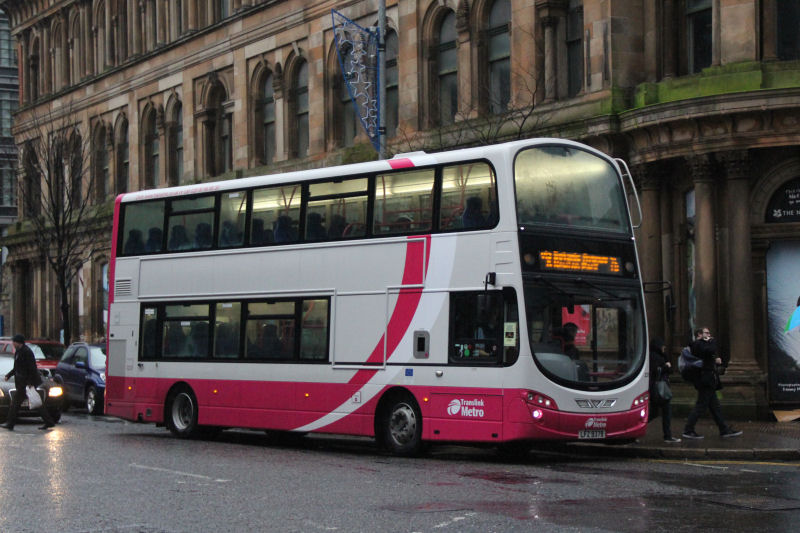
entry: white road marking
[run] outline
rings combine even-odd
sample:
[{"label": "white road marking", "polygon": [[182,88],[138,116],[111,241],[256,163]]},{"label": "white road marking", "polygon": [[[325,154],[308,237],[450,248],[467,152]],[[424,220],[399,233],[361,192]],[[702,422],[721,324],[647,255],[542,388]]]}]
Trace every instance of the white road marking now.
[{"label": "white road marking", "polygon": [[135,468],[166,473],[182,476],[208,480],[211,481],[220,483],[229,482],[229,479],[216,479],[208,476],[173,470],[159,467],[155,467],[143,465],[133,463],[128,466]]}]

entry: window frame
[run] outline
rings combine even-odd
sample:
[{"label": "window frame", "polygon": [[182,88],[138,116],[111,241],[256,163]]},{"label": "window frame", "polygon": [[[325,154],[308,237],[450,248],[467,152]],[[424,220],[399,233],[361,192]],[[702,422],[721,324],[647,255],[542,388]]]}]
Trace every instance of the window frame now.
[{"label": "window frame", "polygon": [[[268,184],[237,189],[227,189],[211,193],[201,193],[123,203],[120,216],[117,246],[117,257],[125,257],[163,253],[205,252],[218,249],[233,250],[264,246],[285,245],[295,245],[346,240],[372,239],[424,234],[487,230],[495,228],[499,220],[499,197],[497,171],[489,160],[480,158],[455,162],[385,171],[385,170],[305,181]],[[430,226],[427,230],[410,229],[406,231],[388,234],[374,231],[374,217],[376,197],[376,181],[383,176],[398,176],[410,172],[424,172],[432,169],[434,173]],[[491,183],[485,190],[491,191],[484,223],[465,228],[453,223],[444,228],[441,210],[444,175],[447,169],[456,169],[475,165],[484,165],[491,176]],[[252,227],[254,215],[254,196],[257,191],[287,187],[300,187],[299,217],[296,222],[297,238],[291,241],[260,243],[253,243]],[[344,199],[364,197],[366,203],[363,233],[352,237],[328,238],[314,242],[305,238],[309,202],[331,199]],[[177,214],[172,206],[176,202],[201,199],[213,197],[213,206],[189,210],[180,210],[180,214],[187,215],[208,212],[213,212],[212,243],[210,247],[175,250],[168,250],[170,228],[169,217]],[[162,246],[160,251],[143,254],[125,254],[123,244],[128,231],[125,222],[127,209],[148,202],[164,202],[162,229]],[[218,238],[221,224],[220,216],[222,195],[240,191],[248,196],[244,239],[242,246],[220,247]],[[367,182],[365,190],[310,196],[311,187],[321,184],[337,184],[365,178]],[[461,203],[459,211],[465,209],[466,203]]]},{"label": "window frame", "polygon": [[[515,290],[509,286],[498,290],[479,290],[453,291],[449,293],[448,362],[450,366],[506,367],[515,364],[519,357],[520,349],[520,323],[519,302]],[[463,300],[474,298],[476,307],[481,298],[495,298],[499,300],[495,309],[502,314],[496,320],[494,335],[487,337],[479,337],[476,333],[471,336],[456,336],[457,330],[464,328],[470,318],[453,310],[463,311],[468,308]],[[494,356],[473,356],[469,350],[476,349],[480,341],[494,342],[499,349]],[[515,346],[506,346],[504,342],[506,334],[506,324],[517,322],[514,332]],[[474,325],[468,328],[476,332],[479,327],[486,327],[486,320],[473,315]]]},{"label": "window frame", "polygon": [[[138,362],[191,362],[301,364],[330,364],[331,332],[331,312],[332,308],[330,295],[304,295],[293,297],[196,300],[189,300],[150,302],[140,302],[139,321],[139,347],[137,351]],[[249,315],[249,305],[256,303],[292,302],[295,306],[291,315],[294,325],[292,351],[291,357],[247,357],[247,324],[249,320],[277,317],[288,319],[289,315]],[[208,326],[207,346],[204,355],[164,355],[164,339],[167,332],[167,325],[181,321],[207,322]],[[304,307],[306,302],[325,302],[325,320],[323,325],[325,333],[324,357],[318,358],[303,357],[303,321]],[[218,306],[225,303],[239,304],[238,351],[235,357],[217,357],[215,353],[218,328]],[[206,306],[207,315],[178,315],[166,316],[167,308],[180,306]],[[146,317],[154,313],[153,339],[145,338],[145,328]],[[151,355],[144,354],[145,347],[154,349]]]}]

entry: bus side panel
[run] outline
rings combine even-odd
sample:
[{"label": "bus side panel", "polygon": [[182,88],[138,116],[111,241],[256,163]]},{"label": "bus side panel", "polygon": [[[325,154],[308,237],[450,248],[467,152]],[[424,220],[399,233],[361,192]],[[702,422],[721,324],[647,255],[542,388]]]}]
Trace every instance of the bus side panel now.
[{"label": "bus side panel", "polygon": [[499,441],[502,437],[503,403],[502,390],[471,389],[459,390],[454,388],[442,391],[436,391],[430,394],[430,404],[423,422],[424,438],[430,440],[488,442]]},{"label": "bus side panel", "polygon": [[345,364],[364,363],[369,359],[374,350],[378,349],[375,363],[384,363],[384,352],[382,340],[387,322],[387,300],[385,292],[380,294],[336,296],[333,318],[331,326],[334,333],[332,341],[332,359],[335,364]]}]

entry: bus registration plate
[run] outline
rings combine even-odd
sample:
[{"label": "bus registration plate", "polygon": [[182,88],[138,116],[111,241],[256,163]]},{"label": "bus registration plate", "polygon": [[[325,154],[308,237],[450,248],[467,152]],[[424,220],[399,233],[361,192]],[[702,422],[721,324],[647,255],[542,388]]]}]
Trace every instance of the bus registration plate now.
[{"label": "bus registration plate", "polygon": [[578,439],[605,439],[606,435],[605,430],[591,429],[593,430],[580,430],[578,433]]}]

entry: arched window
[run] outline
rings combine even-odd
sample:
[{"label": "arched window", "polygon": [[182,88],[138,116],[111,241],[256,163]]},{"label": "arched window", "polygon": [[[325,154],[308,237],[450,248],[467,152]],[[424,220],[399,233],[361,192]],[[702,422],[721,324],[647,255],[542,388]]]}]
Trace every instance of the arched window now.
[{"label": "arched window", "polygon": [[397,131],[399,116],[399,79],[397,59],[398,55],[398,34],[393,30],[388,30],[385,37],[385,110],[386,116],[382,118],[386,131],[386,137],[390,138],[395,136]]},{"label": "arched window", "polygon": [[256,158],[262,164],[269,164],[274,161],[276,150],[276,115],[275,111],[274,76],[268,69],[261,74],[257,87],[257,98],[255,104],[255,114]]},{"label": "arched window", "polygon": [[232,170],[232,114],[226,111],[224,104],[227,100],[227,93],[222,83],[216,82],[210,90],[208,97],[207,115],[205,121],[206,160],[207,172],[209,176],[219,175]]},{"label": "arched window", "polygon": [[39,98],[40,94],[39,85],[40,80],[39,76],[40,60],[41,56],[40,51],[40,43],[39,39],[35,39],[32,44],[30,50],[30,55],[28,59],[28,67],[27,71],[28,77],[28,81],[26,85],[28,92],[27,102],[32,102]]},{"label": "arched window", "polygon": [[566,24],[567,28],[567,43],[566,41],[568,67],[567,72],[567,80],[568,96],[573,97],[577,95],[583,88],[584,59],[583,46],[583,8],[581,0],[570,0]]},{"label": "arched window", "polygon": [[144,179],[143,188],[149,189],[158,187],[159,175],[159,139],[156,116],[156,110],[151,107],[145,114],[142,127],[142,145],[144,149],[144,158],[143,162],[144,174]]},{"label": "arched window", "polygon": [[178,101],[172,105],[171,116],[169,122],[169,132],[167,140],[168,144],[167,154],[168,160],[167,173],[168,186],[174,186],[179,184],[183,173],[183,159],[184,155],[183,138],[182,104]]},{"label": "arched window", "polygon": [[82,71],[84,62],[83,51],[83,37],[81,33],[80,19],[75,9],[70,26],[70,31],[69,38],[71,59],[70,64],[71,69],[70,76],[70,83],[74,84],[81,80],[83,73]]},{"label": "arched window", "polygon": [[489,79],[488,95],[489,111],[495,114],[507,111],[510,98],[510,40],[509,36],[510,26],[510,0],[496,0],[492,5],[489,15],[488,27],[486,32],[487,42],[488,75]]},{"label": "arched window", "polygon": [[454,122],[458,109],[457,51],[456,42],[457,38],[456,27],[456,15],[451,11],[443,17],[439,29],[436,60],[438,81],[438,113],[439,125],[446,125]]},{"label": "arched window", "polygon": [[308,156],[309,140],[309,106],[308,83],[308,65],[306,61],[301,59],[295,68],[291,94],[290,92],[291,114],[294,118],[294,130],[292,150],[294,156],[300,158]]},{"label": "arched window", "polygon": [[73,209],[80,209],[84,201],[89,195],[84,196],[83,185],[83,163],[84,149],[82,136],[74,130],[68,140],[66,147],[67,151],[65,159],[65,163],[68,167],[69,191],[70,202]]},{"label": "arched window", "polygon": [[64,33],[64,29],[60,23],[56,23],[52,30],[51,42],[52,46],[52,71],[51,75],[52,83],[52,90],[57,91],[64,87],[68,84],[69,68],[68,53],[66,49],[67,45]]},{"label": "arched window", "polygon": [[95,188],[95,201],[102,202],[111,194],[110,183],[110,178],[109,155],[107,147],[107,132],[104,125],[100,123],[95,130],[92,145],[94,182]]},{"label": "arched window", "polygon": [[23,188],[22,209],[26,217],[35,217],[40,215],[41,211],[41,175],[39,171],[39,166],[37,161],[36,152],[38,141],[30,141],[25,145],[23,164],[23,169],[25,176]]},{"label": "arched window", "polygon": [[129,183],[129,143],[128,122],[126,117],[120,118],[116,129],[115,142],[116,168],[116,193],[123,193],[128,191]]},{"label": "arched window", "polygon": [[167,14],[169,21],[168,20],[169,40],[172,41],[177,40],[184,30],[184,4],[183,0],[170,0],[168,13]]}]

